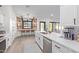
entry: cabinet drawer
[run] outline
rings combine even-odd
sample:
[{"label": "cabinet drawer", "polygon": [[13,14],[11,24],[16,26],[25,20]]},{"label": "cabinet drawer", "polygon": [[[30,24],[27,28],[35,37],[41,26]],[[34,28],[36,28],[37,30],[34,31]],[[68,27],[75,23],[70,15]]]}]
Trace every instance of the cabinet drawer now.
[{"label": "cabinet drawer", "polygon": [[61,53],[59,46],[59,45],[53,42],[52,43],[52,53]]},{"label": "cabinet drawer", "polygon": [[70,49],[66,47],[60,45],[60,51],[63,53],[71,53],[74,52]]},{"label": "cabinet drawer", "polygon": [[[57,43],[53,42],[52,45],[52,52],[55,47],[55,50],[59,51],[57,52],[66,53],[72,53],[73,51],[72,50],[61,45]],[[53,49],[53,47],[54,47],[54,48]]]}]

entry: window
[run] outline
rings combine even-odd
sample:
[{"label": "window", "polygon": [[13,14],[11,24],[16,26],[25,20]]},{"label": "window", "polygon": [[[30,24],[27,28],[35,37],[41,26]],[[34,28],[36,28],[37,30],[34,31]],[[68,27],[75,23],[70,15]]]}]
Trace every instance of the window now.
[{"label": "window", "polygon": [[59,23],[56,23],[56,30],[59,30]]},{"label": "window", "polygon": [[24,21],[24,28],[31,29],[32,27],[32,22],[30,21]]},{"label": "window", "polygon": [[49,25],[49,32],[58,32],[59,30],[59,22],[50,22]]},{"label": "window", "polygon": [[41,32],[45,31],[46,26],[45,22],[40,22],[40,31],[43,31]]},{"label": "window", "polygon": [[53,23],[51,21],[49,24],[49,31],[52,32],[53,30]]},{"label": "window", "polygon": [[59,23],[57,23],[59,22],[55,23],[55,31],[58,32],[59,32]]},{"label": "window", "polygon": [[23,28],[30,29],[32,29],[32,20],[30,19],[25,18],[23,21]]}]

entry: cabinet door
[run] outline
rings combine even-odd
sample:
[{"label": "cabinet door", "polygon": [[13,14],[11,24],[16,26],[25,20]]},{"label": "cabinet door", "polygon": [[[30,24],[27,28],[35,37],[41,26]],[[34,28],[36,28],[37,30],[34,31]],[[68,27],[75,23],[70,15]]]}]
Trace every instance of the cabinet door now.
[{"label": "cabinet door", "polygon": [[57,53],[72,53],[73,51],[72,50],[61,45],[57,43],[53,42],[52,45],[52,52]]},{"label": "cabinet door", "polygon": [[76,16],[76,9],[75,11],[76,7],[74,6],[69,5],[67,6],[61,6],[60,9],[60,19],[63,25],[74,25],[74,19]]},{"label": "cabinet door", "polygon": [[58,45],[53,42],[52,43],[52,53],[61,53],[60,48]]},{"label": "cabinet door", "polygon": [[42,50],[43,48],[43,35],[42,37],[41,33],[35,32],[35,39],[36,41],[39,45]]},{"label": "cabinet door", "polygon": [[35,40],[38,40],[39,35],[38,32],[35,32]]},{"label": "cabinet door", "polygon": [[75,52],[70,49],[62,46],[61,45],[61,49],[60,49],[62,53],[73,53]]},{"label": "cabinet door", "polygon": [[35,40],[37,43],[38,36],[36,31],[35,34]]},{"label": "cabinet door", "polygon": [[78,26],[79,24],[79,5],[77,5],[77,19],[76,22]]},{"label": "cabinet door", "polygon": [[41,41],[40,36],[39,32],[35,32],[35,39],[39,46],[40,46],[40,39]]},{"label": "cabinet door", "polygon": [[43,37],[44,36],[40,35],[40,46],[42,50],[43,48]]}]

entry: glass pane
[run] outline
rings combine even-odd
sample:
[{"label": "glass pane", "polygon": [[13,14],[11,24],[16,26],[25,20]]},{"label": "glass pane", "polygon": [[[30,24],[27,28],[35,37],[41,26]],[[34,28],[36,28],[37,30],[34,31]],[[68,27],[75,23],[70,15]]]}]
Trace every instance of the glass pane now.
[{"label": "glass pane", "polygon": [[56,23],[56,30],[59,30],[59,25],[60,24]]},{"label": "glass pane", "polygon": [[32,23],[33,22],[25,21],[24,24],[24,28],[31,28],[32,26],[31,22]]},{"label": "glass pane", "polygon": [[49,23],[49,31],[52,32],[53,30],[53,24],[51,23]]},{"label": "glass pane", "polygon": [[43,23],[41,23],[41,31],[44,31],[45,24]]}]

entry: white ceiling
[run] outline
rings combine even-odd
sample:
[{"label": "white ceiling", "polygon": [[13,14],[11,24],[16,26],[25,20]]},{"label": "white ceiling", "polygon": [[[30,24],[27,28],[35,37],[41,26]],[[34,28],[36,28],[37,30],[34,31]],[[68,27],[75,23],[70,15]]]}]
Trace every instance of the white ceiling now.
[{"label": "white ceiling", "polygon": [[14,5],[13,8],[17,16],[26,16],[27,14],[28,13],[39,18],[50,18],[51,14],[53,14],[55,18],[60,18],[60,6],[56,5],[30,5],[30,7],[26,7],[26,5]]}]

